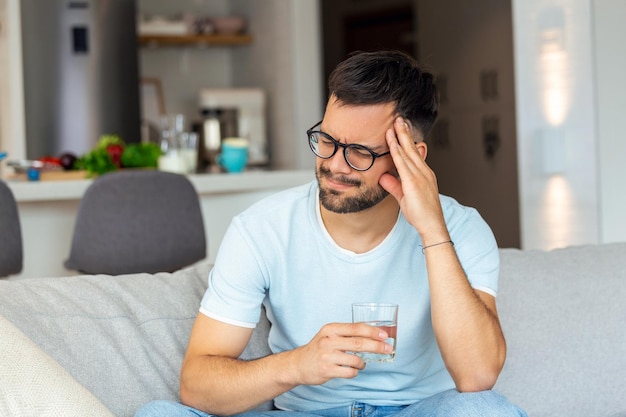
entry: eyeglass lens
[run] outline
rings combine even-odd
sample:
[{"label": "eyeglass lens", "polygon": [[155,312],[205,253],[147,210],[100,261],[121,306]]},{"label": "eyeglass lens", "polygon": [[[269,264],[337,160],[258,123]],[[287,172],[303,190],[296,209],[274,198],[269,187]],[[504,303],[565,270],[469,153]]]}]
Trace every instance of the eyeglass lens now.
[{"label": "eyeglass lens", "polygon": [[373,164],[375,157],[370,150],[363,146],[355,144],[351,144],[347,145],[339,143],[328,135],[321,132],[312,131],[309,135],[309,143],[312,150],[318,157],[325,159],[331,158],[336,152],[339,146],[343,148],[344,157],[347,163],[353,168],[357,170],[368,170]]}]

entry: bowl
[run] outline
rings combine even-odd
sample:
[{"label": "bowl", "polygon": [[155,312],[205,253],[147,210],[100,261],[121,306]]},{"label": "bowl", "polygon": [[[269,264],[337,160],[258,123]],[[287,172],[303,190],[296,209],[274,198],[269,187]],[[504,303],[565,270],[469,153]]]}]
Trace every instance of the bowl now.
[{"label": "bowl", "polygon": [[213,18],[212,21],[215,31],[219,34],[231,35],[240,33],[244,31],[246,27],[247,22],[245,18],[241,16],[227,16],[223,17]]}]

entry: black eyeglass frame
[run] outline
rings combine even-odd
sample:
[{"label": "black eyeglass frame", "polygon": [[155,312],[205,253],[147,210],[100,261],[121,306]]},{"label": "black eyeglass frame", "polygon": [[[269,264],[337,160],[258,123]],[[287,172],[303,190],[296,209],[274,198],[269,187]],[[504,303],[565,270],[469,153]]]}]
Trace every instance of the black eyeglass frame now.
[{"label": "black eyeglass frame", "polygon": [[[376,159],[390,154],[390,151],[382,153],[378,153],[370,149],[363,145],[357,144],[344,144],[338,141],[327,133],[320,130],[313,130],[317,126],[321,126],[322,121],[320,121],[307,130],[307,136],[310,148],[317,157],[324,159],[330,159],[335,155],[339,147],[343,148],[343,153],[344,159],[349,166],[353,169],[361,172],[369,170],[373,166]],[[331,141],[334,145],[334,151],[328,156],[320,156],[315,150],[312,143],[313,134],[319,134]],[[347,155],[349,149],[355,149],[355,150],[368,152],[372,157],[370,165],[366,168],[359,168],[354,166],[349,160]]]}]

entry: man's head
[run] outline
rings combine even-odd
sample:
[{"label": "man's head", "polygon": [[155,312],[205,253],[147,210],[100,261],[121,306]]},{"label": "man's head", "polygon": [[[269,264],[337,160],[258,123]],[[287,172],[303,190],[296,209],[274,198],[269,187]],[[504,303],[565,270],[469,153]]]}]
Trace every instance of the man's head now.
[{"label": "man's head", "polygon": [[[329,78],[329,88],[330,96],[322,122],[312,127],[307,133],[312,151],[318,156],[316,173],[320,189],[320,201],[323,207],[329,211],[339,213],[353,213],[369,209],[388,199],[388,192],[379,185],[379,178],[385,174],[398,175],[390,154],[386,139],[386,131],[392,127],[396,118],[401,116],[410,124],[412,137],[416,143],[421,142],[429,132],[437,116],[437,99],[432,74],[422,71],[413,58],[401,52],[383,51],[367,53],[356,53],[338,65]],[[419,147],[425,155],[426,144],[420,143]]]},{"label": "man's head", "polygon": [[344,105],[364,105],[390,103],[395,103],[395,115],[402,117],[410,123],[412,127],[420,131],[424,140],[429,133],[438,115],[438,97],[433,74],[420,68],[417,62],[411,57],[403,52],[397,51],[378,51],[376,52],[356,52],[336,67],[329,77],[329,96],[335,98]]}]

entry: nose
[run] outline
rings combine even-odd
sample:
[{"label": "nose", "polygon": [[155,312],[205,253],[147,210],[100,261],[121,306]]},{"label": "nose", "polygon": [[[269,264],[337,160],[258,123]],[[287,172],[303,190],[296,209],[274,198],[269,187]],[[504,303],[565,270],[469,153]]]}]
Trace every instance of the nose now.
[{"label": "nose", "polygon": [[352,170],[351,166],[346,161],[344,152],[344,148],[338,147],[337,151],[331,158],[326,160],[328,168],[334,173],[350,173]]}]

